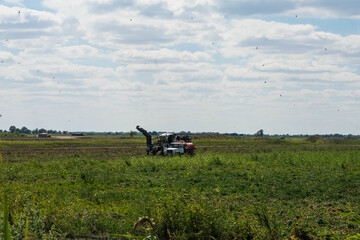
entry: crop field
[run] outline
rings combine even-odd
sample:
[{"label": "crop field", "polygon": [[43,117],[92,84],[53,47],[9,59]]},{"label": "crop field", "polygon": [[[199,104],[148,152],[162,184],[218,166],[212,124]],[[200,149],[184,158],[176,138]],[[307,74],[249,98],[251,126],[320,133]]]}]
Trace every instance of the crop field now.
[{"label": "crop field", "polygon": [[215,136],[194,136],[193,141],[197,149],[195,156],[167,157],[145,155],[145,137],[125,138],[101,136],[39,139],[32,137],[0,138],[0,194],[1,198],[0,239],[145,239],[234,239],[343,239],[360,237],[360,139],[339,139],[303,138],[292,139]]}]

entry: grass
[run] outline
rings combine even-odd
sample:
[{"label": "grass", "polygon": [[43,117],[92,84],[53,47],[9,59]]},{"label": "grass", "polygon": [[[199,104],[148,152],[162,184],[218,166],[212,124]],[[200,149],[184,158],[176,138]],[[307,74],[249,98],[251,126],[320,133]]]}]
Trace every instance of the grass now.
[{"label": "grass", "polygon": [[0,149],[3,148],[38,148],[61,147],[116,147],[120,146],[124,147],[129,146],[143,146],[143,140],[138,138],[131,139],[127,139],[103,138],[105,139],[97,138],[90,138],[65,140],[51,139],[38,139],[29,139],[23,140],[25,139],[15,140],[17,139],[9,140],[0,140]]},{"label": "grass", "polygon": [[[348,143],[327,143],[322,147],[307,143],[305,139],[296,141],[288,140],[279,147],[268,139],[239,139],[226,137],[217,141],[229,143],[223,148],[210,148],[211,143],[216,141],[211,139],[193,139],[199,151],[195,157],[175,157],[145,156],[144,149],[134,148],[140,143],[144,143],[144,139],[126,140],[111,140],[114,146],[130,146],[130,148],[105,148],[109,143],[100,139],[86,139],[63,141],[62,145],[71,144],[75,146],[92,146],[97,148],[76,149],[58,148],[54,140],[30,142],[23,148],[14,141],[1,150],[2,156],[0,179],[0,191],[7,190],[8,208],[2,195],[2,216],[8,215],[4,209],[9,209],[9,233],[13,239],[69,239],[74,238],[125,239],[129,236],[155,236],[159,239],[277,239],[293,238],[302,239],[327,239],[332,238],[345,239],[360,233],[359,216],[360,178],[360,159],[359,148]],[[147,220],[134,231],[134,225],[141,218],[154,222],[152,227]],[[6,235],[6,231],[2,229],[0,235]],[[261,145],[253,145],[257,140]],[[0,224],[4,226],[5,217]],[[35,149],[41,145],[41,150]]]},{"label": "grass", "polygon": [[10,233],[9,216],[9,212],[8,199],[6,191],[4,191],[3,196],[3,200],[2,204],[3,208],[3,229],[2,238],[6,240],[10,240]]}]

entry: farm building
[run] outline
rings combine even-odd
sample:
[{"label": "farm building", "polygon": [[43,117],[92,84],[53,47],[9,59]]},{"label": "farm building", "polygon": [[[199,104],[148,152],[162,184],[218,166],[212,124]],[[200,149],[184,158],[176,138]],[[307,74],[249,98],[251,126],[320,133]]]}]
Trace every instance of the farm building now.
[{"label": "farm building", "polygon": [[40,133],[39,132],[38,137],[51,137],[51,135],[46,133]]}]

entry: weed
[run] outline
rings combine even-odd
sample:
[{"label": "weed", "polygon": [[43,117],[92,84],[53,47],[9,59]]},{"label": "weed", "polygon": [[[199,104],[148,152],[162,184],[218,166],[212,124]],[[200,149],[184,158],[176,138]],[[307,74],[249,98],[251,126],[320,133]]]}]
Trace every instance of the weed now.
[{"label": "weed", "polygon": [[27,204],[25,212],[20,215],[12,227],[13,231],[13,235],[15,239],[42,239],[45,232],[45,221],[37,210]]},{"label": "weed", "polygon": [[293,230],[293,235],[294,239],[309,240],[314,239],[314,238],[308,231],[303,228],[296,226],[295,226]]},{"label": "weed", "polygon": [[270,212],[263,204],[256,204],[254,207],[254,214],[259,223],[261,228],[263,231],[260,230],[259,233],[260,237],[262,235],[264,239],[266,239],[265,238],[274,240],[280,238],[280,236],[278,222],[273,214],[272,216]]},{"label": "weed", "polygon": [[215,156],[213,157],[212,157],[209,163],[209,165],[218,166],[222,166],[224,164],[220,157],[219,156]]},{"label": "weed", "polygon": [[140,217],[135,223],[133,229],[134,234],[138,231],[142,230],[146,232],[147,232],[148,236],[143,239],[146,239],[153,240],[158,239],[158,238],[155,233],[156,232],[155,225],[154,221],[148,217]]},{"label": "weed", "polygon": [[9,215],[9,210],[8,199],[8,195],[6,191],[4,191],[3,194],[3,236],[4,240],[10,240],[10,232]]},{"label": "weed", "polygon": [[128,159],[127,160],[126,158],[125,163],[129,168],[132,164],[131,161]]},{"label": "weed", "polygon": [[94,175],[90,172],[83,172],[80,174],[80,178],[86,183],[89,184],[93,184],[95,180]]},{"label": "weed", "polygon": [[[341,214],[347,219],[347,228],[353,228],[360,227],[360,214],[355,212],[354,208],[350,205],[348,205],[348,212],[345,212]],[[350,236],[345,239],[360,239],[360,233],[356,233],[356,234]],[[333,231],[333,238],[336,239],[343,239],[342,236],[341,236]]]},{"label": "weed", "polygon": [[157,228],[156,232],[160,239],[168,239],[172,237],[183,239],[196,239],[200,238],[204,239],[219,238],[222,234],[221,225],[219,221],[220,214],[216,211],[204,201],[196,201],[176,196],[174,196],[169,199],[164,199],[162,203],[158,206],[157,213]]}]

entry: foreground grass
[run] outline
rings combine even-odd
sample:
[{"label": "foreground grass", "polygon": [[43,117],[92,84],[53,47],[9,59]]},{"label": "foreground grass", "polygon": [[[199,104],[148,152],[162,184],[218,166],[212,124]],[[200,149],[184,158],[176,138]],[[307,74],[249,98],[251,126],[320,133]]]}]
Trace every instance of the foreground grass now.
[{"label": "foreground grass", "polygon": [[[87,238],[124,238],[118,234],[139,235],[146,236],[150,233],[144,227],[134,231],[133,224],[141,217],[148,216],[155,224],[153,231],[159,239],[281,239],[288,238],[309,239],[338,237],[342,239],[360,232],[359,224],[352,222],[358,215],[360,191],[360,155],[357,149],[329,149],[297,150],[276,148],[237,153],[226,150],[217,153],[200,152],[194,157],[148,157],[141,154],[117,154],[101,150],[89,153],[85,151],[71,152],[51,152],[37,155],[24,153],[4,156],[1,164],[0,181],[1,197],[7,196],[10,211],[9,218],[11,236],[15,239],[24,239],[26,231],[32,238],[44,239]],[[0,229],[0,239],[5,235]],[[4,221],[0,218],[0,227]]]}]

